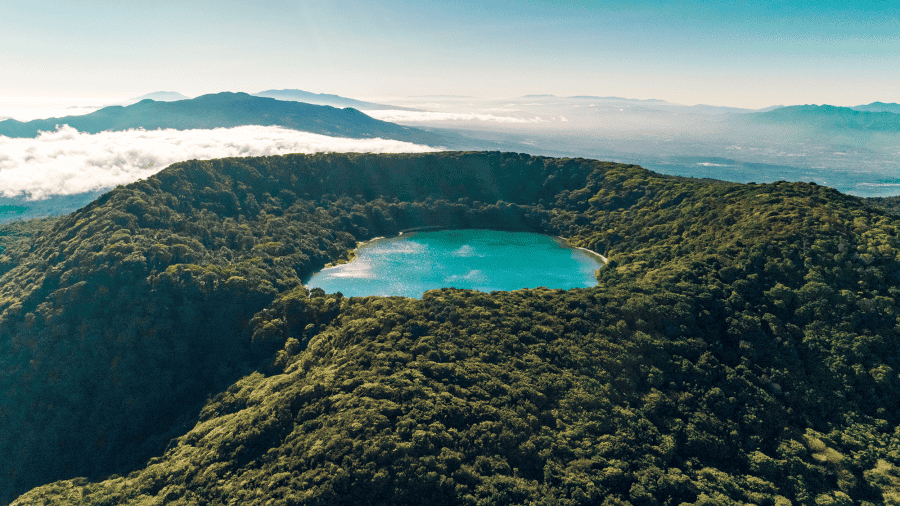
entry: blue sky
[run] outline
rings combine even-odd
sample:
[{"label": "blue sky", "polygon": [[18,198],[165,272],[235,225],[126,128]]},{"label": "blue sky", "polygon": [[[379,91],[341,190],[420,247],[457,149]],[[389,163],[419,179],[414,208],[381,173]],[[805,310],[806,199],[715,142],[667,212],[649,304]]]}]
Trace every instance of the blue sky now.
[{"label": "blue sky", "polygon": [[153,91],[172,90],[191,96],[220,91],[254,91],[289,88],[361,98],[439,94],[509,97],[533,94],[620,96],[663,99],[679,103],[761,107],[777,104],[825,103],[851,106],[875,101],[900,102],[900,11],[895,2],[722,2],[466,1],[346,0],[341,2],[147,1],[129,3],[107,0],[42,2],[6,0],[0,4],[0,97],[132,97]]}]

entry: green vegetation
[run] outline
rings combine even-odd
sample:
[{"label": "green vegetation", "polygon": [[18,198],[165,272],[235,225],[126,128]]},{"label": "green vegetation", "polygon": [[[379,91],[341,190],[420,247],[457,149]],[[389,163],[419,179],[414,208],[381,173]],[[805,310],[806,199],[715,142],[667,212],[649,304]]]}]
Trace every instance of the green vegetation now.
[{"label": "green vegetation", "polygon": [[16,266],[23,256],[27,254],[33,237],[52,227],[58,218],[53,217],[18,221],[0,224],[0,274],[4,274]]},{"label": "green vegetation", "polygon": [[[420,504],[424,498],[436,504],[897,504],[900,499],[900,240],[898,219],[826,187],[797,183],[742,185],[662,177],[635,166],[504,153],[439,153],[415,155],[330,154],[183,162],[141,182],[116,189],[74,214],[57,220],[4,257],[9,267],[0,281],[0,455],[0,482],[7,500],[33,487],[16,504],[220,504]],[[610,258],[597,288],[483,293],[448,289],[430,291],[421,299],[348,297],[304,289],[299,280],[327,263],[343,258],[357,241],[424,226],[477,226],[528,230],[561,236]]]},{"label": "green vegetation", "polygon": [[886,212],[895,216],[900,216],[900,196],[896,196],[894,197],[872,197],[864,199],[867,205],[883,210]]}]

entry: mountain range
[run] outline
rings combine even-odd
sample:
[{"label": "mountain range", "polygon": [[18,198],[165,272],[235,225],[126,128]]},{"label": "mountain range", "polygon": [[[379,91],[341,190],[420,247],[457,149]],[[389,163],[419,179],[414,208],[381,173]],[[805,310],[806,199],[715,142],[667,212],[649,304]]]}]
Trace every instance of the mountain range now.
[{"label": "mountain range", "polygon": [[12,119],[0,121],[0,135],[11,137],[35,137],[42,131],[53,131],[60,125],[66,124],[82,132],[118,131],[136,128],[152,129],[169,128],[181,130],[192,129],[204,129],[248,125],[277,126],[330,136],[360,138],[386,138],[430,145],[440,145],[443,137],[420,130],[374,119],[352,108],[344,109],[249,95],[250,94],[225,92],[200,96],[193,99],[165,102],[146,99],[130,106],[110,106],[85,115],[22,122]]},{"label": "mountain range", "polygon": [[268,90],[253,94],[255,96],[273,98],[279,100],[292,101],[296,101],[319,105],[326,105],[339,108],[345,108],[349,107],[361,110],[395,110],[418,111],[422,109],[417,109],[362,101],[331,94],[318,94],[295,89],[286,89],[282,90]]},{"label": "mountain range", "polygon": [[854,108],[825,105],[803,105],[783,107],[769,111],[749,114],[754,122],[784,125],[796,125],[825,130],[832,130],[886,132],[900,132],[900,115],[895,112],[890,112],[895,104],[884,104],[878,102],[865,106],[858,106]]}]

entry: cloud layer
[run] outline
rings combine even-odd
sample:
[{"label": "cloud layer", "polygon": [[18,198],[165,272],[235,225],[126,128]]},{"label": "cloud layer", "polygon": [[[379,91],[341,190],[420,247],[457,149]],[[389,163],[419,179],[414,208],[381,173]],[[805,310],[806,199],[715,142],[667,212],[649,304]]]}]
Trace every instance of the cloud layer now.
[{"label": "cloud layer", "polygon": [[206,130],[133,130],[92,134],[83,133],[65,125],[54,132],[44,132],[36,138],[11,138],[0,136],[0,195],[8,197],[27,194],[34,200],[56,195],[77,194],[129,183],[152,175],[175,162],[192,159],[207,159],[227,157],[279,155],[289,153],[336,152],[424,152],[441,150],[432,147],[388,139],[355,139],[331,137],[275,127],[247,126]]}]

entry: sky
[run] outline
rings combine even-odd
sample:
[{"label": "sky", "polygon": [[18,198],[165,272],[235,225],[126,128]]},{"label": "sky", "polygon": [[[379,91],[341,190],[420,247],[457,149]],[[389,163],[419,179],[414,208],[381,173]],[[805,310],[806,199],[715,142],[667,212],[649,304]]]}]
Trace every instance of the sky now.
[{"label": "sky", "polygon": [[0,70],[0,100],[51,98],[129,98],[155,91],[177,91],[189,96],[222,91],[256,91],[291,88],[363,99],[427,95],[464,95],[499,98],[536,94],[619,96],[642,99],[656,98],[689,105],[698,103],[752,108],[811,103],[850,106],[879,101],[900,103],[900,8],[895,1],[846,2],[776,1],[704,2],[555,1],[377,0],[247,2],[238,0],[121,2],[109,0],[4,0],[0,5]]}]

